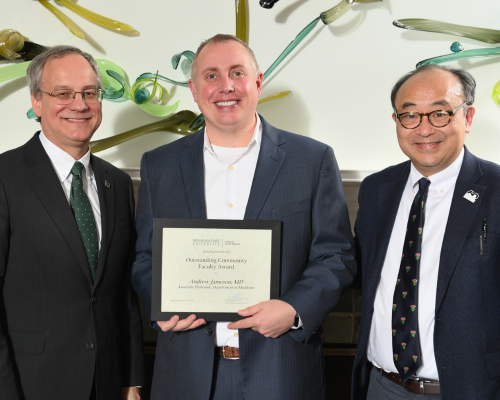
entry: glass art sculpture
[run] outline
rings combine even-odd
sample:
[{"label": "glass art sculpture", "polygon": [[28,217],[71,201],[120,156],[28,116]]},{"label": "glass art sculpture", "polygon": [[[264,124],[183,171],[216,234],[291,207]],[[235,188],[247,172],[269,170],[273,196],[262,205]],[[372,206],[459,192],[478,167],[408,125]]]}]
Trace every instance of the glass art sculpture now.
[{"label": "glass art sculpture", "polygon": [[435,57],[421,61],[417,63],[416,68],[429,64],[438,64],[465,59],[476,58],[490,56],[496,56],[500,55],[500,47],[492,48],[486,48],[470,50],[464,51],[463,46],[459,42],[455,42],[450,46],[451,54]]},{"label": "glass art sculpture", "polygon": [[[369,3],[380,2],[384,0],[343,0],[335,6],[321,13],[319,17],[315,19],[304,28],[264,73],[264,81],[276,68],[303,40],[314,28],[320,19],[326,25],[330,24],[343,16],[346,12],[350,10],[355,3]],[[238,32],[245,31],[246,33],[246,19],[238,18],[238,6],[237,8],[237,34],[236,36],[243,40],[242,38],[238,36]],[[191,128],[194,129],[201,127],[204,122],[204,117],[201,113],[196,120],[192,123]],[[245,0],[236,0],[237,4],[241,2],[245,3]]]},{"label": "glass art sculpture", "polygon": [[[140,34],[133,27],[127,24],[114,20],[93,12],[81,6],[70,0],[54,0],[59,4],[65,7],[86,19],[92,22],[112,30],[120,32],[127,32],[132,36],[137,36]],[[72,21],[63,13],[47,1],[45,0],[37,0],[55,16],[76,36],[84,40],[84,35]]]},{"label": "glass art sculpture", "polygon": [[28,62],[48,48],[37,44],[26,40],[18,31],[11,29],[5,29],[0,31],[0,61],[5,60],[17,60],[21,59]]},{"label": "glass art sculpture", "polygon": [[496,30],[453,24],[440,21],[425,19],[402,19],[393,21],[393,25],[400,28],[412,30],[425,31],[438,33],[449,34],[457,36],[465,37],[492,44],[500,43],[500,31]]}]

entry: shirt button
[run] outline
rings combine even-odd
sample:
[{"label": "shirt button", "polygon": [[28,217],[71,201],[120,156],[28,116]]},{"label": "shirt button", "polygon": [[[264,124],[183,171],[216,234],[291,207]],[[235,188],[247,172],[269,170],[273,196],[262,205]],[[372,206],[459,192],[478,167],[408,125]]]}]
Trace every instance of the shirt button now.
[{"label": "shirt button", "polygon": [[440,193],[443,193],[445,191],[442,189],[441,188]]},{"label": "shirt button", "polygon": [[229,165],[229,170],[233,171],[234,169],[235,168],[231,165],[230,167]]},{"label": "shirt button", "polygon": [[234,337],[238,337],[238,332],[236,332],[232,335],[234,335]]},{"label": "shirt button", "polygon": [[98,302],[98,298],[96,296],[92,296],[92,303],[94,303],[94,304]]},{"label": "shirt button", "polygon": [[231,204],[230,202],[228,205],[229,208],[232,208],[233,206],[232,202]]},{"label": "shirt button", "polygon": [[93,342],[86,343],[86,346],[85,346],[87,350],[93,350],[95,346]]}]

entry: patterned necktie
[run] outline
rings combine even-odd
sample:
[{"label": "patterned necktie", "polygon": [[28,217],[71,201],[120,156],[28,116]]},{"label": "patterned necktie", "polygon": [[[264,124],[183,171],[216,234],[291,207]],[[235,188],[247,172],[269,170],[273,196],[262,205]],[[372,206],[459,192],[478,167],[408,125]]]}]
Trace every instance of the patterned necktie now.
[{"label": "patterned necktie", "polygon": [[392,335],[394,363],[404,383],[421,367],[421,357],[418,330],[418,285],[422,238],[425,216],[425,209],[430,181],[426,178],[421,178],[419,182],[419,190],[414,199],[410,210],[399,273],[394,292],[392,320]]},{"label": "patterned necktie", "polygon": [[86,252],[93,280],[94,280],[97,267],[98,255],[98,246],[97,229],[91,204],[84,190],[81,173],[84,167],[83,164],[77,161],[72,168],[73,179],[71,184],[70,197],[70,204],[78,226]]}]

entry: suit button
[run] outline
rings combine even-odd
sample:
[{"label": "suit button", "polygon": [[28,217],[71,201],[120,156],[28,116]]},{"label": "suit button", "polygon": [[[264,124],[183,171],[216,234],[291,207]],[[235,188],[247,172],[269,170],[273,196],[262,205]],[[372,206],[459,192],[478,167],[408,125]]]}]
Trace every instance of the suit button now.
[{"label": "suit button", "polygon": [[85,346],[87,350],[93,350],[95,346],[93,342],[86,343],[86,346]]},{"label": "suit button", "polygon": [[207,327],[206,330],[206,334],[209,336],[211,336],[212,333],[212,329],[209,327]]},{"label": "suit button", "polygon": [[92,299],[92,303],[94,303],[94,304],[98,302],[98,298],[96,296],[92,296],[91,301]]}]

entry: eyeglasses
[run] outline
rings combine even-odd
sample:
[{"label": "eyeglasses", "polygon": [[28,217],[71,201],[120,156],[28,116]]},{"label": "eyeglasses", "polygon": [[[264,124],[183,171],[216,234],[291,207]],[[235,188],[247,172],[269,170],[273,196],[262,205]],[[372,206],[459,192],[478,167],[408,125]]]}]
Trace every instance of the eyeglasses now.
[{"label": "eyeglasses", "polygon": [[104,91],[101,89],[95,88],[92,88],[77,92],[71,89],[63,89],[55,90],[49,93],[41,90],[38,91],[47,94],[56,99],[56,103],[60,105],[66,105],[71,104],[74,100],[77,93],[80,93],[83,101],[84,101],[88,104],[93,104],[102,102]]},{"label": "eyeglasses", "polygon": [[396,116],[400,122],[403,127],[407,129],[414,129],[418,127],[421,123],[423,116],[427,116],[430,124],[436,127],[440,128],[448,125],[451,120],[451,117],[461,108],[468,104],[465,102],[453,110],[437,110],[427,113],[409,112],[398,114],[396,112]]}]

